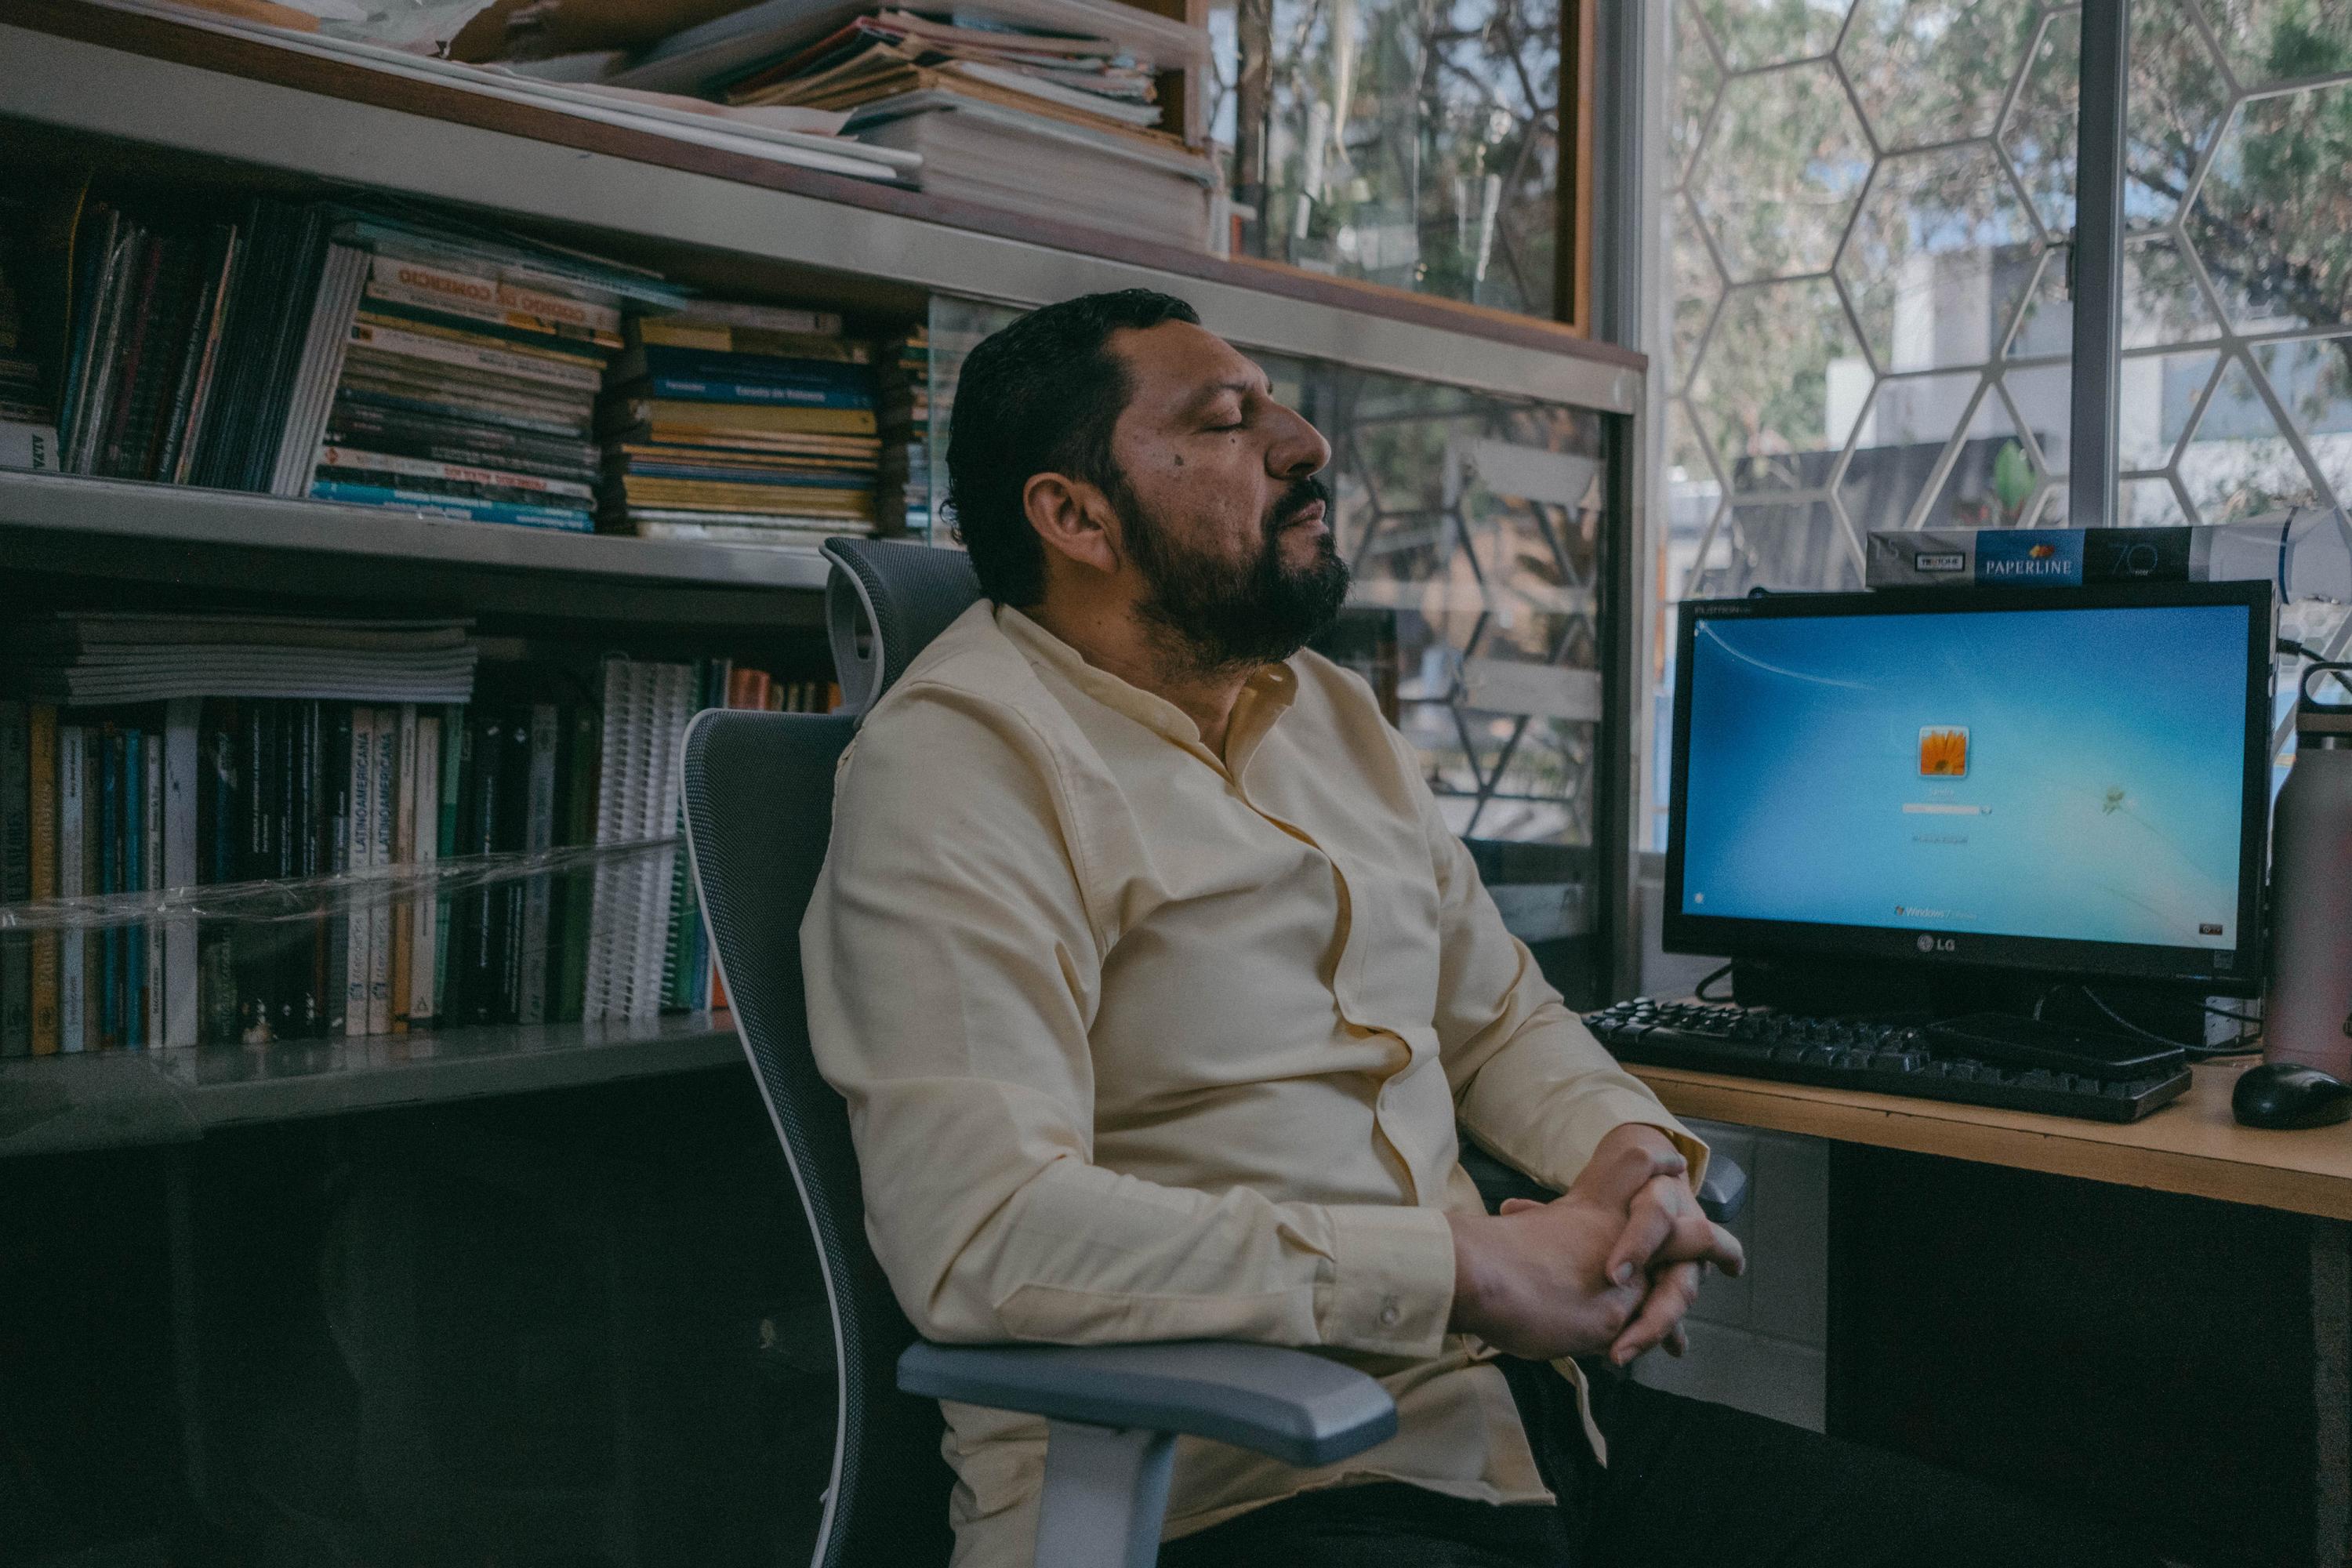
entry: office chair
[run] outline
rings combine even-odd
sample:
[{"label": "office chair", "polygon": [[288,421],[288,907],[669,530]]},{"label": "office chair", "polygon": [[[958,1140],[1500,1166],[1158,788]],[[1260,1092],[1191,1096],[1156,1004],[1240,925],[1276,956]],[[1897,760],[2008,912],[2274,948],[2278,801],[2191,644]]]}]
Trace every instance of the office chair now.
[{"label": "office chair", "polygon": [[1049,1435],[1035,1559],[1039,1568],[1146,1568],[1156,1560],[1177,1435],[1232,1443],[1302,1468],[1330,1464],[1387,1439],[1398,1426],[1392,1400],[1370,1376],[1307,1351],[1210,1342],[1095,1346],[940,1346],[917,1338],[866,1242],[860,1184],[845,1104],[816,1070],[807,1033],[797,933],[828,844],[835,766],[864,713],[929,641],[978,597],[979,588],[962,554],[905,543],[831,540],[828,616],[845,707],[826,716],[703,711],[688,730],[682,764],[690,862],[737,1027],[786,1154],[822,1263],[835,1335],[838,1400],[834,1462],[814,1561],[816,1568],[888,1568],[947,1561],[949,1472],[940,1456],[940,1398],[1044,1416]]}]

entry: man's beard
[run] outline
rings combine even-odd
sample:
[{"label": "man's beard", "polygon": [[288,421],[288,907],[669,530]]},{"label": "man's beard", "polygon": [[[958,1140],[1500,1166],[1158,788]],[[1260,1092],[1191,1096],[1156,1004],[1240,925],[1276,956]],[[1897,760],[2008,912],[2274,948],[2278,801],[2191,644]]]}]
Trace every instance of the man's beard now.
[{"label": "man's beard", "polygon": [[[1129,492],[1118,498],[1128,545],[1148,588],[1140,612],[1167,653],[1203,674],[1286,660],[1332,623],[1342,605],[1349,583],[1349,570],[1338,554],[1328,516],[1330,491],[1321,480],[1309,477],[1295,482],[1264,519],[1261,544],[1253,558],[1239,563],[1197,552],[1175,542],[1159,519],[1149,514]],[[1283,560],[1282,534],[1303,510],[1318,500],[1326,505],[1327,521],[1312,562],[1294,569]]]}]

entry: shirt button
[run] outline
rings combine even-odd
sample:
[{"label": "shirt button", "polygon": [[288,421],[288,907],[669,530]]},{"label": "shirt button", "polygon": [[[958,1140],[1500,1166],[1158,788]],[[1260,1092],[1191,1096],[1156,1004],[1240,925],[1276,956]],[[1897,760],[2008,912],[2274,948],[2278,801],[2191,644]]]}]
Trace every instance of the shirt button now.
[{"label": "shirt button", "polygon": [[1401,1308],[1396,1299],[1391,1297],[1384,1299],[1379,1316],[1379,1321],[1383,1327],[1393,1328],[1401,1320],[1402,1314]]}]

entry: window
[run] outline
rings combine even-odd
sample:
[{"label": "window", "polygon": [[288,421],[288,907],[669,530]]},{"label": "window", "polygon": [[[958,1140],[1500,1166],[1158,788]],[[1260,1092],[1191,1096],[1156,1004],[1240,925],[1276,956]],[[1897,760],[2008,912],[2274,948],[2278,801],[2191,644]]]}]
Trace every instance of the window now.
[{"label": "window", "polygon": [[[2080,6],[2008,0],[1671,0],[1665,186],[1659,205],[1670,262],[1671,341],[1658,365],[1665,400],[1662,581],[1667,599],[1860,585],[1866,531],[1944,526],[2063,526],[2066,516]],[[2133,525],[2228,522],[2352,503],[2352,9],[2335,0],[2132,0],[2124,174],[2125,245],[2119,377],[2119,521]],[[2340,605],[2291,605],[2289,631],[2323,644],[2352,632]],[[1661,700],[1672,690],[1670,616],[1659,630]]]}]

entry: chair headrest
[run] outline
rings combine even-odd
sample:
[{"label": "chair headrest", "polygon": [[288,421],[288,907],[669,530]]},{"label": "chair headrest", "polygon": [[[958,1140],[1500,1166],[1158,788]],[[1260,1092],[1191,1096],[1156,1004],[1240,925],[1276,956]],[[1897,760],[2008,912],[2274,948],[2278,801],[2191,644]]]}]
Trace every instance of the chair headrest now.
[{"label": "chair headrest", "polygon": [[825,593],[828,633],[843,697],[841,712],[860,715],[870,709],[930,641],[982,595],[968,557],[961,551],[908,542],[838,537],[826,540],[822,552],[833,564]]}]

